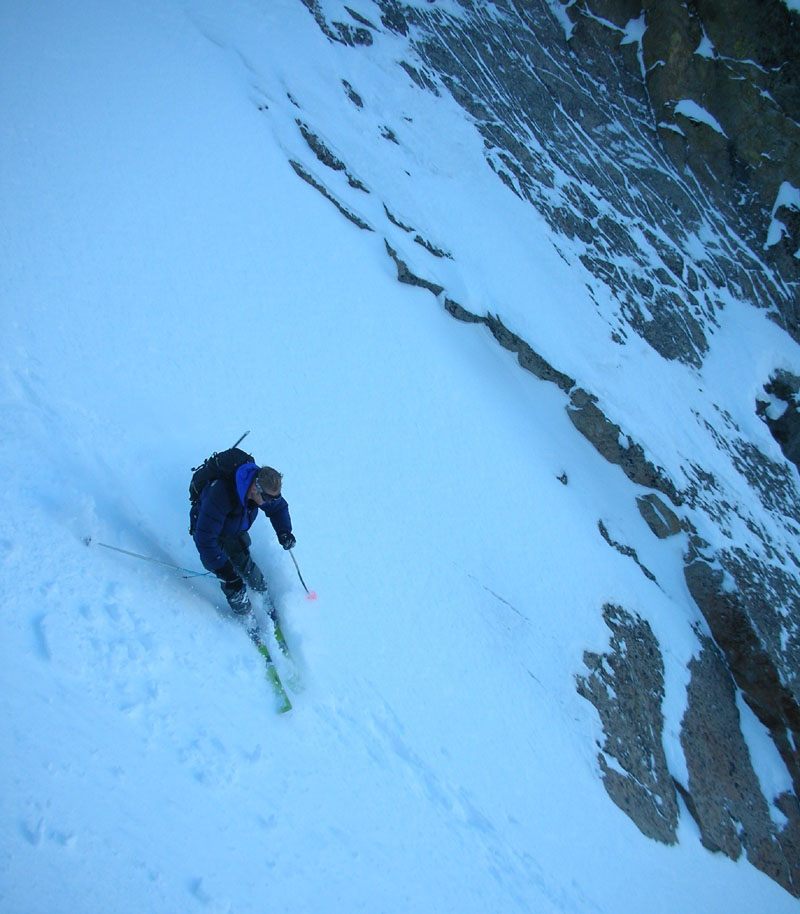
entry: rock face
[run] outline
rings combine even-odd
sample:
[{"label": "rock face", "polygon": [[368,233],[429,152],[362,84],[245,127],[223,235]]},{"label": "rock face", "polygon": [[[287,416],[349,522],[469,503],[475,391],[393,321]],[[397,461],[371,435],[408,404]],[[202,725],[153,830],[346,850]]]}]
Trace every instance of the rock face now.
[{"label": "rock face", "polygon": [[[792,778],[796,795],[800,796],[800,753],[797,748],[797,735],[800,731],[800,706],[798,702],[796,684],[776,662],[780,652],[767,648],[770,628],[774,637],[779,635],[774,622],[774,611],[770,598],[754,592],[748,593],[748,586],[756,582],[760,590],[766,582],[758,569],[752,570],[747,580],[741,578],[747,567],[744,561],[729,567],[740,579],[735,587],[723,586],[725,567],[714,567],[696,553],[685,566],[685,575],[690,592],[703,613],[715,640],[725,657],[732,677],[743,692],[745,699],[764,725],[768,728]],[[787,600],[785,588],[790,587],[796,600],[797,582],[789,577],[785,580],[776,579],[770,582],[775,593]]]},{"label": "rock face", "polygon": [[[593,277],[588,292],[615,348],[643,340],[658,356],[700,376],[726,301],[748,302],[800,341],[800,62],[800,17],[779,0],[463,0],[455,4],[371,0],[356,11],[338,0],[301,0],[327,38],[357,54],[388,37],[402,80],[411,80],[421,92],[453,96],[481,138],[486,163],[506,189],[542,215],[563,258],[562,245]],[[330,185],[305,163],[292,159],[294,169],[357,227],[382,236],[399,281],[425,289],[454,319],[485,328],[536,379],[556,385],[575,429],[627,476],[648,537],[676,562],[674,543],[685,542],[683,612],[705,621],[690,668],[680,740],[689,779],[669,771],[663,744],[664,659],[649,623],[617,606],[602,609],[611,634],[607,654],[587,653],[577,689],[596,707],[606,735],[598,766],[608,794],[649,837],[669,843],[676,841],[679,793],[698,822],[705,847],[736,857],[742,854],[792,893],[800,896],[800,585],[800,414],[800,379],[781,366],[770,366],[754,408],[782,448],[785,460],[749,437],[720,406],[691,416],[705,442],[701,454],[660,466],[642,435],[582,380],[537,353],[536,342],[513,332],[497,304],[491,312],[465,307],[433,266],[457,259],[447,238],[431,238],[393,205],[392,190],[362,173],[366,161],[343,143],[323,138],[302,110],[294,120],[312,164],[331,176]],[[741,730],[737,693],[768,730],[794,787],[777,798],[763,796]],[[601,519],[597,527],[608,545],[638,564],[647,581],[662,586],[633,545],[616,542]],[[367,92],[351,77],[341,80],[347,103],[362,113],[368,107]],[[398,145],[396,132],[384,126],[383,139]],[[366,198],[379,201],[365,217],[361,208]]]},{"label": "rock face", "polygon": [[709,637],[701,636],[702,652],[688,665],[691,677],[687,692],[687,706],[681,725],[681,743],[686,761],[689,782],[684,785],[670,775],[662,743],[664,723],[661,707],[664,697],[664,665],[658,644],[648,623],[616,606],[606,605],[602,613],[611,633],[609,651],[601,655],[586,652],[583,661],[589,673],[577,677],[578,692],[597,708],[606,737],[597,758],[608,795],[648,837],[670,844],[676,843],[679,793],[700,829],[702,843],[711,851],[724,853],[736,861],[744,851],[749,861],[795,895],[799,894],[800,868],[797,851],[800,834],[800,811],[795,796],[786,792],[779,801],[787,823],[778,828],[771,816],[741,730],[735,687],[721,651]]},{"label": "rock face", "polygon": [[[765,213],[770,212],[784,181],[800,187],[800,160],[792,153],[800,143],[800,71],[798,67],[798,43],[800,22],[780,0],[732,0],[723,4],[717,0],[698,0],[690,4],[648,1],[642,4],[646,25],[642,46],[647,85],[662,141],[677,166],[688,165],[719,202],[737,200],[740,207],[746,208],[755,232],[763,231]],[[800,247],[800,236],[789,230],[783,246],[794,252]]]},{"label": "rock face", "polygon": [[757,400],[756,411],[766,423],[775,439],[779,444],[787,459],[800,469],[800,412],[797,407],[800,402],[800,378],[786,371],[778,370],[764,387],[766,398]]},{"label": "rock face", "polygon": [[[645,835],[668,844],[676,843],[678,808],[675,787],[670,776],[662,743],[664,721],[661,706],[664,696],[664,667],[658,644],[648,624],[615,606],[605,605],[603,616],[612,633],[610,651],[602,656],[586,652],[583,660],[590,673],[577,679],[579,693],[595,705],[602,721],[606,738],[598,757],[605,787],[612,799],[636,824]],[[636,741],[630,739],[630,733],[638,734]]]},{"label": "rock face", "polygon": [[678,517],[655,493],[649,493],[644,496],[637,497],[636,502],[640,512],[654,534],[660,539],[666,539],[681,532],[682,527]]},{"label": "rock face", "polygon": [[628,438],[623,441],[620,427],[610,421],[598,406],[595,398],[580,388],[572,394],[568,410],[568,415],[576,427],[609,462],[620,465],[627,476],[635,483],[658,490],[669,497],[673,504],[679,505],[682,501],[674,485],[662,469],[654,466],[647,460],[641,445]]},{"label": "rock face", "polygon": [[[745,191],[773,202],[783,180],[797,185],[800,175],[800,163],[786,155],[797,146],[800,116],[800,86],[797,63],[798,19],[779,0],[695,0],[689,4],[673,0],[646,0],[636,3],[625,0],[581,0],[569,9],[576,24],[586,17],[597,17],[623,30],[634,20],[643,20],[642,48],[645,79],[662,139],[679,165],[690,164],[706,184],[723,199],[733,199],[737,192]],[[680,106],[689,100],[712,116],[704,121],[691,115],[694,106]]]},{"label": "rock face", "polygon": [[[723,209],[754,244],[769,244],[764,253],[768,263],[793,284],[792,304],[785,312],[795,333],[800,300],[797,289],[798,263],[795,255],[800,247],[800,205],[782,203],[781,187],[800,188],[800,17],[779,0],[641,0],[578,0],[567,9],[575,25],[570,42],[582,58],[593,59],[601,42],[621,50],[613,35],[616,29],[622,41],[635,23],[641,35],[641,60],[629,64],[642,70],[661,145],[678,169],[689,168],[717,206]],[[778,220],[772,237],[768,237],[772,220]]]},{"label": "rock face", "polygon": [[740,727],[740,716],[735,700],[735,689],[722,655],[710,639],[704,638],[700,656],[690,663],[691,680],[688,689],[688,705],[682,724],[681,742],[683,746],[689,775],[688,791],[681,790],[691,798],[689,807],[700,828],[703,844],[710,849],[722,852],[736,860],[744,849],[749,860],[794,894],[799,894],[800,878],[797,850],[799,816],[795,799],[789,795],[783,797],[792,810],[787,823],[781,830],[772,821]]}]

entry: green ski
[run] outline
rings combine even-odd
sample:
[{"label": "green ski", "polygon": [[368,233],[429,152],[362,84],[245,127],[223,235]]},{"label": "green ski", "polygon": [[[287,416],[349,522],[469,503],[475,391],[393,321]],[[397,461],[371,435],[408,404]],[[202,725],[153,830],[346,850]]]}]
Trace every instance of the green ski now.
[{"label": "green ski", "polygon": [[290,669],[288,676],[288,682],[290,689],[294,692],[299,692],[302,688],[294,659],[290,652],[284,635],[277,620],[277,615],[270,615],[270,620],[272,624],[276,643],[281,653],[286,660],[289,661]]},{"label": "green ski", "polygon": [[276,704],[276,709],[278,713],[286,713],[292,709],[292,704],[284,688],[267,646],[260,642],[256,641],[256,645],[259,651],[265,659],[266,665],[266,677],[270,684],[274,693]]},{"label": "green ski", "polygon": [[281,652],[286,658],[290,660],[292,659],[289,651],[287,643],[276,617],[273,616],[269,618],[273,625],[276,642]]}]

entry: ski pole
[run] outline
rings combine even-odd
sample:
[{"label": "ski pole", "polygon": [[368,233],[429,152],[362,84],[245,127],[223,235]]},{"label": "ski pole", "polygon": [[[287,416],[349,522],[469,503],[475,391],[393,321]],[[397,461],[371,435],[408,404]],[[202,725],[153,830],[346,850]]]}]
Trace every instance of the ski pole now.
[{"label": "ski pole", "polygon": [[[208,571],[204,572],[199,572],[183,568],[174,564],[160,560],[104,543],[96,541],[96,545],[133,557],[156,564],[162,565],[183,573],[186,576],[204,576],[212,573]],[[90,536],[85,539],[86,545],[91,545],[93,542]]]},{"label": "ski pole", "polygon": [[247,430],[246,432],[242,434],[240,438],[237,440],[233,446],[233,448],[236,448],[241,442],[250,432],[250,430]]},{"label": "ski pole", "polygon": [[295,565],[301,583],[305,590],[307,595],[307,599],[313,600],[316,599],[316,591],[309,591],[304,581],[301,573],[296,559],[293,554],[292,550],[289,550],[290,557],[291,557]]}]

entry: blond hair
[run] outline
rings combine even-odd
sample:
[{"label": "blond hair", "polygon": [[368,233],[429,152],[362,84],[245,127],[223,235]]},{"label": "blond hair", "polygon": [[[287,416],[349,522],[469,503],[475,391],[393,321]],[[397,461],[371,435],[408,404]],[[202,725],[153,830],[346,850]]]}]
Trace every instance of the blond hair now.
[{"label": "blond hair", "polygon": [[269,492],[280,492],[281,488],[282,474],[272,467],[262,467],[257,474],[257,481],[262,490]]}]

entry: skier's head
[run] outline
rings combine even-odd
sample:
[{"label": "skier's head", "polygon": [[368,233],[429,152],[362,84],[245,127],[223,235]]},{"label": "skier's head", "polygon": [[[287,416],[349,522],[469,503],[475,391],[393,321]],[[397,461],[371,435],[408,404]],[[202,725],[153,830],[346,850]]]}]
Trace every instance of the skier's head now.
[{"label": "skier's head", "polygon": [[281,492],[282,474],[271,467],[262,467],[255,476],[253,484],[258,493],[264,501],[269,501],[280,497]]}]

